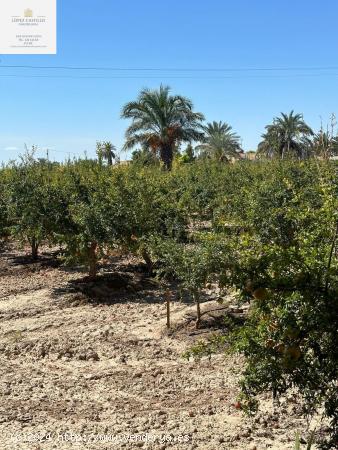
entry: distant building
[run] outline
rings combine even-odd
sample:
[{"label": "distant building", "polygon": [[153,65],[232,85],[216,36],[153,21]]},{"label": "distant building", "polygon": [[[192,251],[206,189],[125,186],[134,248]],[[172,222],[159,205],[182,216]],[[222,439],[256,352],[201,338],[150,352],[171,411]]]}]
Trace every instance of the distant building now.
[{"label": "distant building", "polygon": [[254,151],[246,151],[248,152],[244,152],[241,154],[241,158],[247,160],[251,160],[251,161],[256,159],[256,152]]},{"label": "distant building", "polygon": [[229,161],[232,163],[234,163],[238,161],[240,159],[244,159],[244,156],[243,155],[245,154],[243,150],[241,149],[236,151],[238,156],[236,157],[231,157]]},{"label": "distant building", "polygon": [[118,164],[120,165],[127,166],[131,164],[132,162],[132,160],[120,160]]}]

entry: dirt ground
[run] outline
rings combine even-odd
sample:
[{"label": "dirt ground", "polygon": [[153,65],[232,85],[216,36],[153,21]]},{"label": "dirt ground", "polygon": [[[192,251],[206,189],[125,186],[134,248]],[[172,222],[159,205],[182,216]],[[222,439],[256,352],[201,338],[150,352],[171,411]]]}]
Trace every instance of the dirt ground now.
[{"label": "dirt ground", "polygon": [[[0,255],[0,449],[121,449],[145,448],[154,449],[200,449],[204,450],[231,449],[259,450],[268,448],[278,450],[294,449],[295,432],[306,433],[307,423],[301,416],[299,403],[293,395],[281,400],[279,411],[274,413],[270,396],[262,397],[260,413],[254,418],[248,418],[234,406],[238,395],[237,384],[243,364],[242,358],[217,355],[199,362],[188,361],[181,356],[193,343],[207,335],[213,329],[207,328],[196,331],[189,317],[195,309],[193,304],[172,299],[172,320],[177,330],[171,333],[166,332],[166,313],[163,292],[155,282],[146,279],[131,260],[118,263],[114,275],[97,284],[76,282],[85,275],[79,270],[68,270],[60,266],[48,251],[35,264],[25,257],[25,251],[9,248]],[[219,308],[219,304],[211,300],[203,304],[203,311]]]}]

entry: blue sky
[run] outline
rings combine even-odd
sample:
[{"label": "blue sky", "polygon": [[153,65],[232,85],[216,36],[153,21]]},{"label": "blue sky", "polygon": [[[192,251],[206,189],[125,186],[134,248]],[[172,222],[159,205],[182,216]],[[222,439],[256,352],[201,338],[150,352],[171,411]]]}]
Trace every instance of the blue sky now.
[{"label": "blue sky", "polygon": [[[332,112],[338,112],[338,1],[334,0],[286,0],[282,1],[260,0],[221,0],[197,1],[111,0],[58,0],[58,55],[0,55],[0,92],[1,96],[0,161],[15,158],[24,148],[24,144],[39,146],[41,155],[48,146],[52,159],[63,159],[69,153],[95,155],[95,140],[111,140],[119,149],[123,144],[124,131],[129,122],[120,119],[121,106],[126,102],[134,99],[143,87],[157,88],[161,83],[170,85],[175,92],[192,98],[196,110],[203,112],[208,120],[222,120],[228,122],[242,138],[244,150],[255,149],[266,124],[282,111],[288,113],[291,109],[304,113],[305,120],[315,129],[320,128],[320,115],[326,125]],[[3,65],[66,66],[136,68],[211,69],[337,67],[329,70],[201,72],[131,71],[80,71],[4,68]],[[33,75],[48,76],[44,78],[29,78]],[[79,78],[87,76],[106,77],[111,78]]]}]

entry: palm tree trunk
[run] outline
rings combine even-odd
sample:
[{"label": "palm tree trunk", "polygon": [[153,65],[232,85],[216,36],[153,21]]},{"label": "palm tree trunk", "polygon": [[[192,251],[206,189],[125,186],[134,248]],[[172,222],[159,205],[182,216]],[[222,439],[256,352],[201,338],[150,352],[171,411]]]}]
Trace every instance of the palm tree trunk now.
[{"label": "palm tree trunk", "polygon": [[109,166],[112,166],[113,164],[112,158],[112,154],[109,152],[107,156],[107,162]]},{"label": "palm tree trunk", "polygon": [[172,167],[173,155],[173,149],[171,145],[169,144],[163,144],[160,149],[160,157],[163,163],[166,170],[170,171]]}]

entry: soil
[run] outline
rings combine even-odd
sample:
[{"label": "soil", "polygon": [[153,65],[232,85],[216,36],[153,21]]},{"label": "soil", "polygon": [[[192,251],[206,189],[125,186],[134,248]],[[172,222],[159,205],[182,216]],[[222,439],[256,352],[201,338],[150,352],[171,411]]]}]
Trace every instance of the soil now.
[{"label": "soil", "polygon": [[[163,287],[147,276],[139,262],[132,258],[118,259],[104,266],[98,282],[87,281],[82,270],[62,268],[52,251],[47,248],[35,263],[24,252],[11,245],[0,256],[0,449],[126,449],[140,448],[159,449],[199,449],[203,450],[232,449],[259,450],[268,448],[278,450],[293,449],[297,430],[306,438],[307,423],[301,415],[301,406],[295,394],[281,399],[280,407],[274,410],[270,395],[262,396],[258,415],[252,418],[245,416],[236,403],[239,392],[238,383],[244,363],[242,358],[221,353],[197,362],[183,358],[182,354],[198,341],[215,332],[225,332],[219,329],[223,313],[215,299],[217,293],[210,289],[205,295],[202,311],[215,311],[204,315],[200,330],[195,329],[195,306],[185,298],[181,300],[172,285],[172,331],[166,329],[166,306],[163,297]],[[246,312],[232,305],[232,298],[227,298],[223,306],[240,320]]]}]

